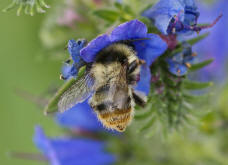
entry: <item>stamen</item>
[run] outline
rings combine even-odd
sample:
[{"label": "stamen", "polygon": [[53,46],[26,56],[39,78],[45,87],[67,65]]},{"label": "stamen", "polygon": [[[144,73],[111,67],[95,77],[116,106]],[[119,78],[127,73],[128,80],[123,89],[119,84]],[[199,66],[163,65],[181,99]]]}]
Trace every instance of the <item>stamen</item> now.
[{"label": "stamen", "polygon": [[197,32],[197,35],[201,30],[211,28],[220,20],[223,15],[224,14],[221,14],[209,25],[197,26],[199,27],[195,26],[194,25],[193,30]]},{"label": "stamen", "polygon": [[210,25],[205,26],[201,26],[201,29],[210,28],[214,26],[221,18],[223,15],[224,14],[220,14]]},{"label": "stamen", "polygon": [[191,66],[191,64],[187,62],[185,64],[189,69]]},{"label": "stamen", "polygon": [[194,57],[198,55],[194,52],[195,53],[192,53],[193,58]]}]

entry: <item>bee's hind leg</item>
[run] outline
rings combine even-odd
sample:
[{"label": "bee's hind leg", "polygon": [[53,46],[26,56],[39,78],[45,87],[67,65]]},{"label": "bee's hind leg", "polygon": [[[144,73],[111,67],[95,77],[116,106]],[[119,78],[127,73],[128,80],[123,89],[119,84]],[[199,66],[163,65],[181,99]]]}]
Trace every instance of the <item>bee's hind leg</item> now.
[{"label": "bee's hind leg", "polygon": [[142,107],[145,107],[147,100],[147,98],[145,94],[141,92],[134,90],[133,93],[133,98],[136,104]]}]

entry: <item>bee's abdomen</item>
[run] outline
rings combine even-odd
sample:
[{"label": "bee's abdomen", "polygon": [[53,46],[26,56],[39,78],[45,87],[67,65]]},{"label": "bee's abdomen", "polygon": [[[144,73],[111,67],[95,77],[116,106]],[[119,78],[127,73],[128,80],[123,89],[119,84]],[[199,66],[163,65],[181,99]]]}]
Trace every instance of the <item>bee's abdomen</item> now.
[{"label": "bee's abdomen", "polygon": [[112,111],[114,112],[102,113],[97,113],[97,115],[99,119],[103,124],[106,127],[110,129],[113,129],[120,132],[123,132],[130,123],[133,117],[133,110],[134,109],[130,108],[125,110],[119,110],[119,109]]}]

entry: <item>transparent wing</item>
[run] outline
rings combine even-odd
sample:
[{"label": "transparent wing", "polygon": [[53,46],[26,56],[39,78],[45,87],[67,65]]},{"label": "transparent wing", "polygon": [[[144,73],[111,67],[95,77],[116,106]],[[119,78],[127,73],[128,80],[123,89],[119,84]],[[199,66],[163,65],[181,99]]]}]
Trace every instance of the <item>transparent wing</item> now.
[{"label": "transparent wing", "polygon": [[94,81],[89,74],[85,74],[85,75],[78,79],[68,90],[64,92],[60,99],[58,103],[58,110],[61,112],[63,112],[71,108],[78,103],[80,103],[87,99],[93,92],[94,89],[93,84],[94,86]]},{"label": "transparent wing", "polygon": [[126,66],[122,67],[118,75],[116,75],[115,80],[110,83],[110,89],[108,93],[107,98],[108,98],[113,101],[114,105],[115,108],[120,109],[127,109],[128,105],[129,90],[126,77]]}]

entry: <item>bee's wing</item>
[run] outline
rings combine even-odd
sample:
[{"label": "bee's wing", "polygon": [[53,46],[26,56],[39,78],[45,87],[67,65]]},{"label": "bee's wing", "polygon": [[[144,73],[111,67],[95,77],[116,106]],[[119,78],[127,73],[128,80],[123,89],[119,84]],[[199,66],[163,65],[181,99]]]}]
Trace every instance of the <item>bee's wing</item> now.
[{"label": "bee's wing", "polygon": [[92,77],[88,74],[85,74],[74,83],[68,90],[64,92],[60,99],[58,103],[58,110],[61,112],[63,112],[73,107],[75,104],[83,102],[85,100],[92,94],[93,90],[94,81]]},{"label": "bee's wing", "polygon": [[116,108],[121,109],[127,109],[128,105],[129,106],[127,102],[128,102],[129,90],[126,77],[126,66],[122,67],[120,73],[117,75],[116,80],[116,81],[110,84],[110,89],[107,97],[112,99]]}]

